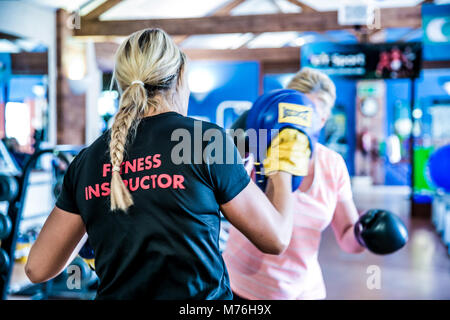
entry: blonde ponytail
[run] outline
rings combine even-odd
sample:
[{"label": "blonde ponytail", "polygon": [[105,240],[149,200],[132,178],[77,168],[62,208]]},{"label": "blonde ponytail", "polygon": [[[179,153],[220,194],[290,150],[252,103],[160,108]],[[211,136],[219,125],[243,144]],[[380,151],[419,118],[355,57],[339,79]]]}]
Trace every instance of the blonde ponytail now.
[{"label": "blonde ponytail", "polygon": [[112,174],[110,188],[111,210],[119,210],[126,211],[133,203],[133,199],[122,179],[120,173],[120,169],[126,153],[127,146],[132,142],[141,119],[151,111],[158,111],[163,105],[165,93],[176,88],[185,59],[183,54],[164,31],[157,29],[146,29],[134,33],[127,38],[119,48],[116,54],[116,61],[113,75],[121,92],[120,105],[110,132],[109,152],[112,166]]}]

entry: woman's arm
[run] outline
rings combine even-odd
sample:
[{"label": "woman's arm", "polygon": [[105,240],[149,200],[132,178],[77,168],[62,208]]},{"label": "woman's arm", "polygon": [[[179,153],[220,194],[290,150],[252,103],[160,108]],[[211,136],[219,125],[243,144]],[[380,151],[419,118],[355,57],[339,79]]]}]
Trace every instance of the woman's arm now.
[{"label": "woman's arm", "polygon": [[364,251],[364,247],[360,246],[355,237],[354,232],[354,226],[359,217],[358,213],[352,198],[342,201],[338,201],[336,207],[331,225],[338,243],[342,250],[349,253],[360,253]]},{"label": "woman's arm", "polygon": [[37,239],[31,249],[25,267],[25,271],[29,279],[34,283],[38,283],[47,281],[58,275],[75,257],[87,239],[85,227],[80,215],[68,212],[55,207],[47,219]]},{"label": "woman's arm", "polygon": [[281,254],[289,245],[292,233],[293,224],[291,183],[292,177],[290,174],[283,172],[278,172],[268,177],[267,197],[252,180],[235,198],[221,206],[221,210],[229,222],[245,235],[254,245],[264,253],[275,254]]}]

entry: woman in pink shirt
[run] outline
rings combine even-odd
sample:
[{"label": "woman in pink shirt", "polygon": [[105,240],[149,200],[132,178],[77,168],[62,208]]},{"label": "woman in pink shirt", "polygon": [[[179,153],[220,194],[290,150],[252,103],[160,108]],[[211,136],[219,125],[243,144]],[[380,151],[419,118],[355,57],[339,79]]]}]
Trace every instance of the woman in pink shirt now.
[{"label": "woman in pink shirt", "polygon": [[[262,253],[234,227],[230,227],[229,237],[223,255],[230,277],[232,291],[237,298],[254,299],[323,299],[327,296],[318,258],[318,252],[322,232],[330,223],[338,243],[342,250],[351,253],[361,253],[364,249],[355,238],[353,230],[359,216],[353,201],[349,174],[343,158],[336,152],[316,142],[312,158],[309,162],[309,170],[295,194],[294,215],[294,228],[290,244],[284,253],[278,256]],[[315,105],[321,119],[322,128],[329,117],[336,98],[335,85],[328,76],[314,69],[302,68],[289,83],[288,88],[304,93]]]}]

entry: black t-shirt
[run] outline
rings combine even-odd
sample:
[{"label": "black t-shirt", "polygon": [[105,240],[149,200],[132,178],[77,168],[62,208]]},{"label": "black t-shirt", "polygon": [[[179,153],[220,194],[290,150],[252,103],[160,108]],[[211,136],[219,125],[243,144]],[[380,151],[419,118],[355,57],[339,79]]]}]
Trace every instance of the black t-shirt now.
[{"label": "black t-shirt", "polygon": [[[134,140],[126,149],[126,156],[121,167],[121,176],[131,193],[135,204],[126,212],[110,210],[110,191],[111,167],[109,153],[109,130],[91,145],[80,152],[70,165],[64,179],[62,191],[56,203],[60,209],[81,215],[86,227],[90,243],[95,251],[95,264],[100,283],[96,299],[232,299],[227,270],[219,250],[220,212],[219,205],[230,201],[246,187],[250,180],[242,164],[237,150],[223,129],[211,123],[200,121],[171,112],[145,118],[139,123]],[[220,145],[226,148],[223,154],[216,147]],[[179,156],[185,160],[181,164]]]}]

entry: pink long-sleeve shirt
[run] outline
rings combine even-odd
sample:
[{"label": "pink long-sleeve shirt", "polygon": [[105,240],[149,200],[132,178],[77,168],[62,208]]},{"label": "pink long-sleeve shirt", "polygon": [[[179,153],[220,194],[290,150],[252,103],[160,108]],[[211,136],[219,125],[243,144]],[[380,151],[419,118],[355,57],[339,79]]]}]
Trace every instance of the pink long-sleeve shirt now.
[{"label": "pink long-sleeve shirt", "polygon": [[[294,227],[291,241],[286,251],[281,255],[271,255],[262,253],[244,236],[232,226],[223,256],[230,276],[231,287],[234,293],[246,299],[267,299],[271,300],[280,299],[322,299],[326,297],[326,291],[320,266],[318,260],[318,252],[322,231],[332,222],[336,206],[339,201],[344,201],[352,198],[352,193],[349,174],[343,158],[337,153],[317,142],[314,152],[315,162],[313,181],[308,191],[302,192],[298,190],[295,192]],[[340,217],[335,217],[336,221]]]}]

